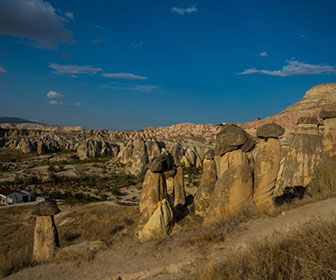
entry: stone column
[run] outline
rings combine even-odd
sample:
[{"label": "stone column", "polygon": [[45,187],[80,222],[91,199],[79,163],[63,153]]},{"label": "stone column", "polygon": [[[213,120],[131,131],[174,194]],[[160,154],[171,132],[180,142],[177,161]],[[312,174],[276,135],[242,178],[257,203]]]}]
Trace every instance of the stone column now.
[{"label": "stone column", "polygon": [[267,124],[262,126],[257,129],[257,136],[260,140],[258,147],[254,168],[254,201],[258,207],[267,210],[271,210],[274,205],[273,194],[279,170],[280,167],[281,155],[280,143],[278,139],[284,133],[284,129],[280,126],[276,124]]},{"label": "stone column", "polygon": [[36,205],[34,211],[33,209],[33,214],[37,216],[35,227],[34,236],[33,260],[37,262],[45,262],[50,260],[54,257],[56,250],[59,246],[59,239],[56,226],[54,222],[54,215],[60,212],[55,201],[49,200],[40,203]]}]

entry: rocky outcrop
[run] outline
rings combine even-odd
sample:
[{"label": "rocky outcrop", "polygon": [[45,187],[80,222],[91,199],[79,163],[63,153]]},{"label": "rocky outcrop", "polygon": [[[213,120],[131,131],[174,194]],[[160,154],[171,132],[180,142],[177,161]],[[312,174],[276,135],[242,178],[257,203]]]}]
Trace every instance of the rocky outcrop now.
[{"label": "rocky outcrop", "polygon": [[173,164],[172,160],[171,160],[169,155],[165,154],[163,154],[158,157],[154,158],[148,165],[149,170],[154,173],[163,173],[171,169]]},{"label": "rocky outcrop", "polygon": [[54,220],[54,215],[60,212],[55,201],[45,201],[36,205],[34,210],[32,214],[37,215],[34,233],[34,238],[33,257],[34,261],[39,262],[43,262],[51,260],[55,256],[56,250],[59,246],[59,239],[56,227]]},{"label": "rocky outcrop", "polygon": [[208,209],[210,202],[211,196],[214,190],[217,179],[217,172],[216,163],[213,158],[213,154],[209,154],[203,161],[203,171],[201,180],[199,188],[194,198],[195,214],[203,217]]},{"label": "rocky outcrop", "polygon": [[261,139],[259,143],[255,162],[254,167],[254,200],[257,206],[264,209],[268,210],[273,207],[273,198],[274,190],[280,166],[281,156],[281,150],[280,141],[276,138],[280,136],[284,133],[283,128],[273,124],[266,124],[258,129],[257,134]]},{"label": "rocky outcrop", "polygon": [[279,196],[284,192],[286,188],[305,187],[309,184],[313,177],[316,169],[321,161],[322,153],[322,136],[315,118],[306,118],[299,121],[293,138],[289,147],[284,163],[282,173],[279,174],[276,186],[276,195]]},{"label": "rocky outcrop", "polygon": [[81,159],[96,158],[94,157],[113,155],[117,155],[119,149],[117,145],[114,145],[103,140],[87,139],[82,142],[82,143],[79,147],[77,153],[79,158]]},{"label": "rocky outcrop", "polygon": [[232,125],[225,128],[223,130],[216,139],[215,157],[217,155],[217,173],[218,179],[211,197],[209,206],[204,218],[204,223],[207,224],[217,223],[228,217],[241,207],[252,199],[253,193],[253,157],[244,150],[244,145],[248,143],[250,138],[244,130],[236,126]]},{"label": "rocky outcrop", "polygon": [[173,212],[167,200],[163,198],[163,200],[157,203],[153,209],[153,213],[147,222],[144,226],[142,230],[138,231],[138,236],[139,240],[143,242],[164,237],[170,234],[171,231],[174,224],[174,217]]}]

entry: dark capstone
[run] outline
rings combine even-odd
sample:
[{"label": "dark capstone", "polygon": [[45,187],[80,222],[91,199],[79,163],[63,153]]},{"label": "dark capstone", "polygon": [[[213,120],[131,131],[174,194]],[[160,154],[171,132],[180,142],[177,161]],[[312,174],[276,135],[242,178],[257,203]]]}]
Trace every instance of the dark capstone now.
[{"label": "dark capstone", "polygon": [[169,155],[163,154],[158,157],[154,158],[148,165],[148,169],[149,168],[151,172],[156,173],[162,173],[167,171],[171,169],[172,165],[172,161]]},{"label": "dark capstone", "polygon": [[212,150],[208,150],[205,154],[204,158],[209,160],[214,159],[214,150],[210,149]]},{"label": "dark capstone", "polygon": [[298,121],[297,120],[297,124],[318,124],[319,122],[317,118],[315,117],[311,117],[307,116],[309,117],[300,117]]},{"label": "dark capstone", "polygon": [[248,152],[252,150],[255,146],[256,143],[255,142],[250,136],[248,140],[241,148],[241,150],[244,152]]},{"label": "dark capstone", "polygon": [[266,124],[262,126],[257,129],[257,137],[262,138],[277,138],[284,134],[285,131],[283,127],[277,124],[273,123],[269,124]]},{"label": "dark capstone", "polygon": [[55,215],[60,212],[60,209],[59,209],[55,200],[47,200],[49,201],[45,201],[38,203],[35,207],[34,205],[34,209],[32,213],[33,215],[42,216],[51,216]]},{"label": "dark capstone", "polygon": [[222,130],[216,137],[215,155],[220,156],[224,155],[225,153],[239,149],[242,146],[249,140],[249,136],[248,135],[242,128],[235,125],[229,125],[225,127]]},{"label": "dark capstone", "polygon": [[336,118],[336,111],[328,111],[322,110],[320,113],[320,117],[323,119]]}]

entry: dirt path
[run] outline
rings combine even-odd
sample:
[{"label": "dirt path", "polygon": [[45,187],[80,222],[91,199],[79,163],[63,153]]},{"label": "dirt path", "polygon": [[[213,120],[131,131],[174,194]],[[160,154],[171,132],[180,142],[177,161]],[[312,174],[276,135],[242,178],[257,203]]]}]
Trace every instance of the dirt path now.
[{"label": "dirt path", "polygon": [[150,242],[143,244],[135,243],[114,247],[99,254],[91,264],[83,264],[78,267],[71,263],[52,263],[29,268],[7,278],[10,279],[26,280],[31,279],[59,279],[63,280],[72,279],[99,279],[112,280],[119,279],[123,280],[158,279],[177,279],[182,276],[191,273],[195,271],[195,266],[207,257],[218,259],[223,259],[228,252],[247,246],[252,242],[274,238],[275,233],[283,234],[299,228],[312,219],[323,220],[335,219],[336,215],[336,198],[313,203],[301,207],[284,212],[278,216],[273,218],[262,218],[248,221],[240,226],[241,230],[233,234],[221,243],[202,243],[192,246],[187,241],[199,234],[198,230],[191,230],[173,236],[167,240],[162,241]]}]

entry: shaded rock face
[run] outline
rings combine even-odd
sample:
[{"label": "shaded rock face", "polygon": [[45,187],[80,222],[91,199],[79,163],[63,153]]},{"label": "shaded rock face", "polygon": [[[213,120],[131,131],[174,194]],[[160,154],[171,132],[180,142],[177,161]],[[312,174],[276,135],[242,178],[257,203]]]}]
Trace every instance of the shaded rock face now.
[{"label": "shaded rock face", "polygon": [[277,124],[273,123],[269,124],[266,124],[262,126],[257,129],[257,137],[262,138],[277,138],[283,135],[285,131],[284,128]]},{"label": "shaded rock face", "polygon": [[266,141],[261,139],[258,146],[258,149],[254,166],[254,200],[257,206],[263,208],[269,208],[273,207],[273,194],[279,170],[280,166],[281,154],[280,143],[278,139],[270,138]]},{"label": "shaded rock face", "polygon": [[37,216],[34,234],[33,260],[37,262],[43,262],[51,260],[55,255],[56,251],[59,246],[59,240],[57,230],[55,225],[53,216]]},{"label": "shaded rock face", "polygon": [[174,179],[174,184],[173,182],[174,188],[174,208],[178,210],[184,207],[186,203],[186,197],[184,185],[184,176],[183,167],[178,167]]},{"label": "shaded rock face", "polygon": [[214,159],[209,156],[210,158],[205,159],[203,162],[203,172],[201,182],[197,192],[194,199],[195,210],[195,214],[204,217],[205,214],[208,209],[210,202],[211,196],[214,190],[216,181],[217,181],[216,163]]},{"label": "shaded rock face", "polygon": [[168,235],[171,231],[174,224],[174,217],[173,212],[167,200],[163,198],[163,200],[157,203],[153,208],[153,213],[147,222],[144,226],[142,230],[138,231],[138,238],[143,242],[164,237]]},{"label": "shaded rock face", "polygon": [[209,208],[204,218],[204,224],[210,224],[219,222],[226,218],[235,211],[237,210],[244,204],[251,200],[253,195],[253,170],[251,166],[253,161],[252,156],[240,150],[237,150],[227,153],[219,159],[219,170],[218,179],[215,185],[215,188],[211,197]]},{"label": "shaded rock face", "polygon": [[132,161],[132,165],[131,170],[133,174],[142,174],[144,173],[146,169],[146,165],[148,164],[148,158],[146,146],[144,141],[142,140],[135,140],[133,144]]},{"label": "shaded rock face", "polygon": [[171,169],[172,167],[172,162],[168,154],[163,154],[158,157],[154,158],[148,165],[148,168],[154,173],[162,173],[167,171]]},{"label": "shaded rock face", "polygon": [[284,163],[282,173],[279,174],[276,186],[276,194],[277,196],[281,195],[286,188],[291,188],[299,186],[305,187],[309,184],[313,177],[316,169],[321,161],[322,155],[322,137],[319,133],[319,130],[316,124],[304,124],[300,123],[297,127],[296,131],[289,147]]},{"label": "shaded rock face", "polygon": [[143,226],[148,220],[152,214],[155,206],[157,203],[164,199],[168,199],[168,197],[165,177],[163,173],[154,173],[149,170],[147,170],[144,180],[139,209],[140,207],[140,214],[139,227]]},{"label": "shaded rock face", "polygon": [[88,139],[84,141],[83,141],[81,145],[79,147],[77,153],[80,159],[85,159],[92,158],[100,156],[103,156],[114,155],[114,152],[118,152],[118,147],[107,142],[103,140]]}]

